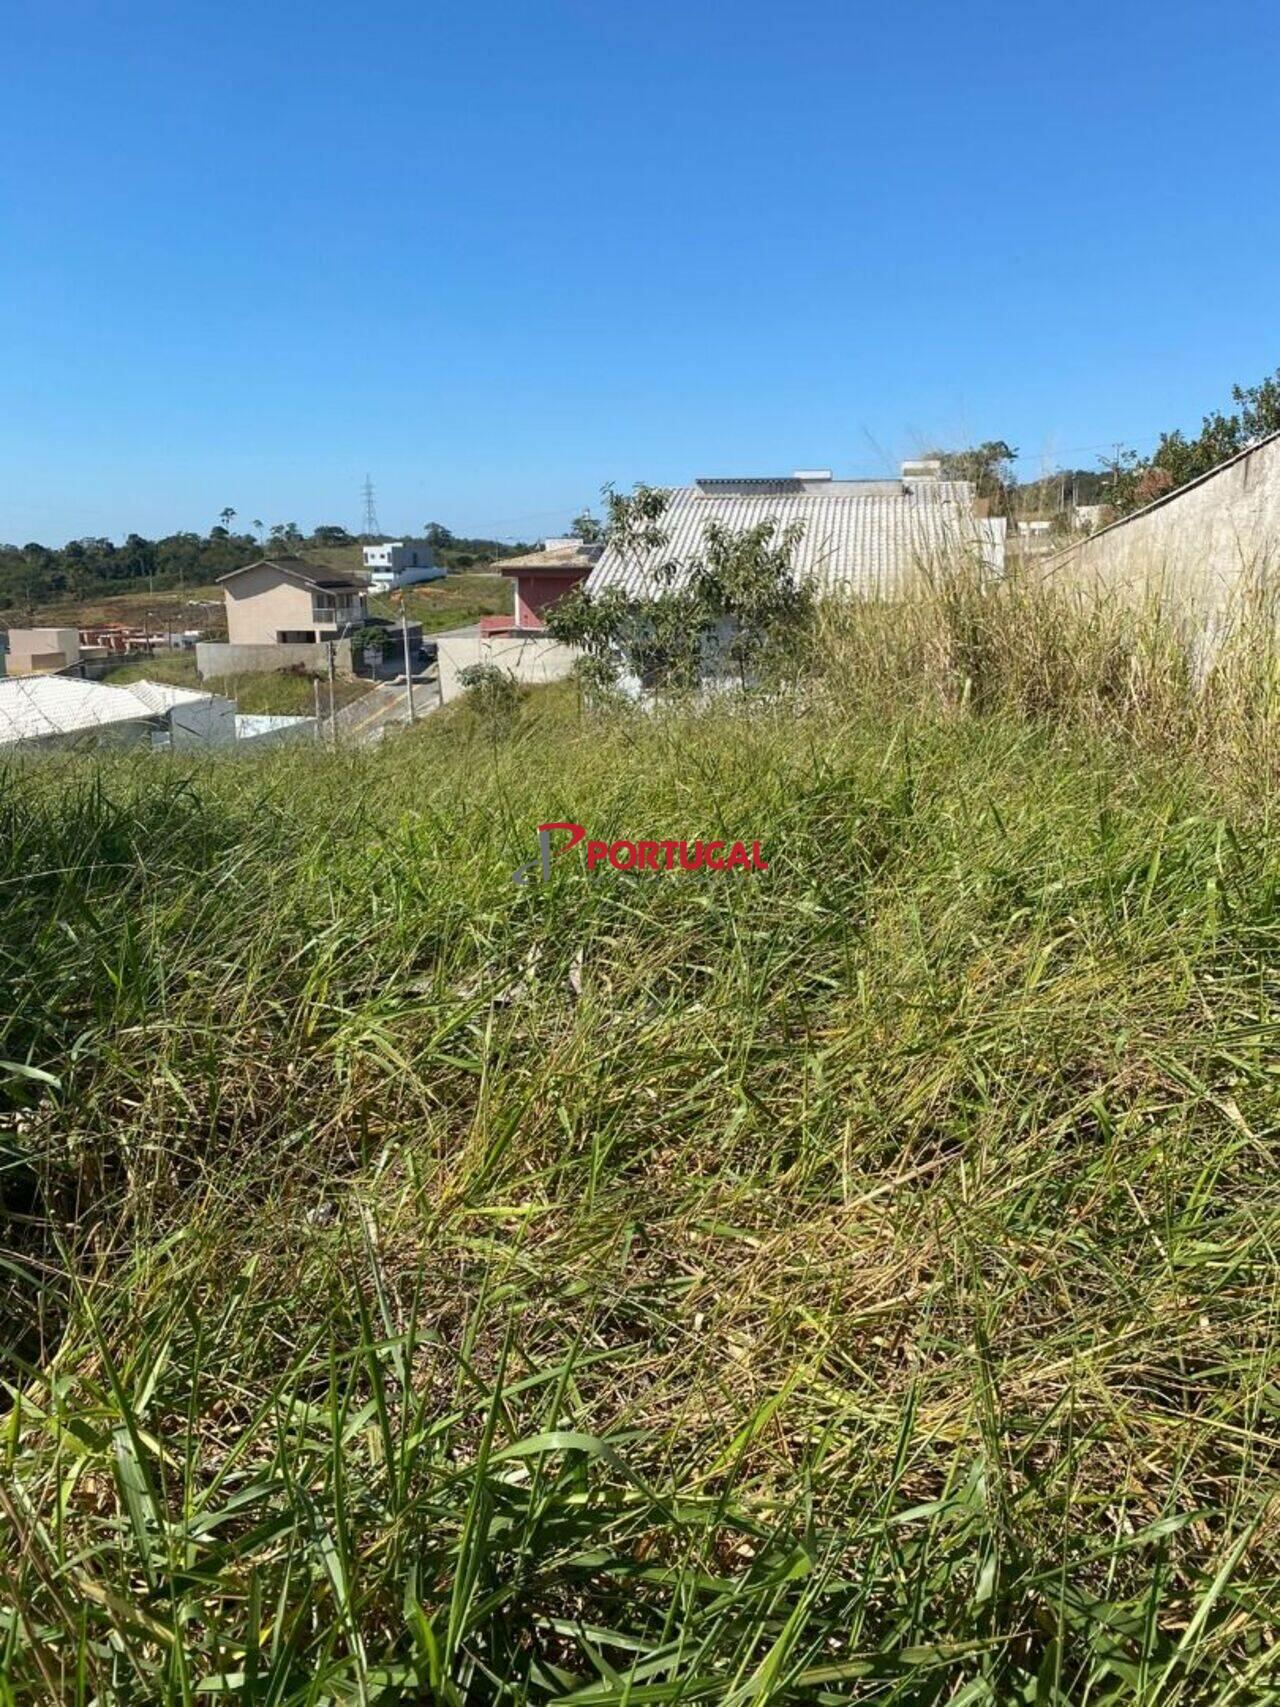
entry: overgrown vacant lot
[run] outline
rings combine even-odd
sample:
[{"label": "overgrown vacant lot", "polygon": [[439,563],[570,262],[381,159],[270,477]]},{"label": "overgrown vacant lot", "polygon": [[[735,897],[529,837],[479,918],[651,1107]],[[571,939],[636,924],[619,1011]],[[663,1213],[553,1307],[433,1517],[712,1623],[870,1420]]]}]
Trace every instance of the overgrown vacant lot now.
[{"label": "overgrown vacant lot", "polygon": [[[46,761],[2,773],[5,1116],[3,1660],[14,1700],[521,1701],[1251,1702],[1275,1699],[1280,1580],[1276,1239],[1278,848],[1264,807],[1216,789],[1196,761],[1007,719],[827,706],[588,722],[551,694],[497,743],[464,716],[436,719],[371,755],[300,751],[187,765],[160,758]],[[590,883],[575,852],[544,883],[512,884],[543,819],[581,821],[592,835],[762,840],[768,874],[613,873]]]}]

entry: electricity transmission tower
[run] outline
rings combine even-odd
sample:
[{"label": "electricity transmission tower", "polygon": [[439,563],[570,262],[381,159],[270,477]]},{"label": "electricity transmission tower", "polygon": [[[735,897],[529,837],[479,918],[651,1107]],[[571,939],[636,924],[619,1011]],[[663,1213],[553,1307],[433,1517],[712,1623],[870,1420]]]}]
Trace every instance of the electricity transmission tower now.
[{"label": "electricity transmission tower", "polygon": [[381,531],[376,509],[374,485],[371,476],[367,474],[362,490],[363,502],[363,535],[370,540],[380,536]]}]

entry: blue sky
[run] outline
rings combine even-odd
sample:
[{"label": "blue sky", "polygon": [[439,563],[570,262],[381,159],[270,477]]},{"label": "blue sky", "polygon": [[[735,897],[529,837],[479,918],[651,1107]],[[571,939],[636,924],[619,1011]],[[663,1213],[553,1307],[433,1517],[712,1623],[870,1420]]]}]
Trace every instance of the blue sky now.
[{"label": "blue sky", "polygon": [[1273,4],[950,5],[728,0],[366,0],[9,0],[4,9],[6,88],[0,119],[0,537],[11,541],[208,527],[226,503],[246,520],[359,523],[363,475],[373,473],[384,528],[407,531],[436,518],[459,531],[530,537],[560,528],[602,485],[831,465],[841,473],[881,473],[932,443],[1007,437],[1033,474],[1041,458],[1090,465],[1115,440],[1149,446],[1162,426],[1186,425],[1280,364],[1280,126],[1276,125],[1280,14]]}]

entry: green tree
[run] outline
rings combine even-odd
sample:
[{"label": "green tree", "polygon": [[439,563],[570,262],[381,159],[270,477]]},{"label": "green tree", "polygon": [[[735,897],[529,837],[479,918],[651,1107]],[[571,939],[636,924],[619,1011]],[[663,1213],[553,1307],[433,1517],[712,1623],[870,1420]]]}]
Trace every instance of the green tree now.
[{"label": "green tree", "polygon": [[815,608],[810,594],[796,580],[792,559],[802,533],[798,527],[780,528],[772,519],[739,531],[713,522],[706,527],[701,551],[684,561],[665,555],[669,537],[663,525],[669,497],[665,491],[640,484],[628,495],[605,488],[607,517],[603,531],[609,550],[631,564],[635,578],[647,583],[646,597],[633,598],[616,585],[592,596],[579,586],[548,612],[548,627],[554,637],[593,659],[601,682],[626,672],[657,693],[685,693],[728,661],[744,685],[795,668]]},{"label": "green tree", "polygon": [[970,481],[977,497],[987,501],[993,514],[1006,515],[1009,511],[1011,496],[1016,484],[1013,467],[1019,453],[1005,441],[997,440],[958,450],[935,449],[925,454],[930,458],[940,461],[944,479]]},{"label": "green tree", "polygon": [[1200,433],[1189,439],[1179,428],[1161,434],[1156,450],[1146,459],[1132,450],[1119,449],[1105,466],[1107,500],[1121,514],[1128,513],[1162,495],[1204,475],[1280,428],[1280,368],[1253,387],[1232,386],[1232,401],[1241,407],[1230,413],[1215,411],[1203,417]]}]

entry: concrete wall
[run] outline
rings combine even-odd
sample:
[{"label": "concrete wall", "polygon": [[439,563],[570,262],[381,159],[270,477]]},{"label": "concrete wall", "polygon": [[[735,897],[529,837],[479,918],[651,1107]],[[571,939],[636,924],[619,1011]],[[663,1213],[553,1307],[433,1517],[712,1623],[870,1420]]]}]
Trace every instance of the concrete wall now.
[{"label": "concrete wall", "polygon": [[17,676],[63,669],[78,662],[80,654],[78,632],[75,628],[44,627],[40,628],[10,628],[8,632],[7,674]]},{"label": "concrete wall", "polygon": [[560,680],[569,674],[577,654],[574,650],[548,638],[507,635],[487,637],[472,635],[450,637],[437,636],[441,700],[445,705],[459,698],[465,691],[458,682],[458,674],[466,666],[480,662],[491,663],[511,673],[522,683],[532,685]]},{"label": "concrete wall", "polygon": [[314,717],[301,717],[261,714],[240,714],[235,717],[236,736],[239,741],[251,746],[253,750],[286,742],[304,740],[314,743],[317,737],[317,724]]},{"label": "concrete wall", "polygon": [[202,701],[176,702],[167,714],[173,748],[220,746],[233,744],[237,735],[235,702],[221,696],[213,695]]},{"label": "concrete wall", "polygon": [[[202,677],[270,672],[298,668],[319,676],[326,675],[328,646],[324,643],[276,645],[272,644],[239,644],[215,642],[199,642],[196,647],[197,672]],[[347,677],[354,676],[351,641],[343,639],[332,643],[337,674]]]},{"label": "concrete wall", "polygon": [[1191,608],[1212,615],[1224,610],[1238,591],[1257,577],[1280,572],[1280,437],[1278,433],[1206,476],[1075,545],[1055,562],[1055,573],[1097,581],[1109,589],[1136,596],[1159,587]]}]

